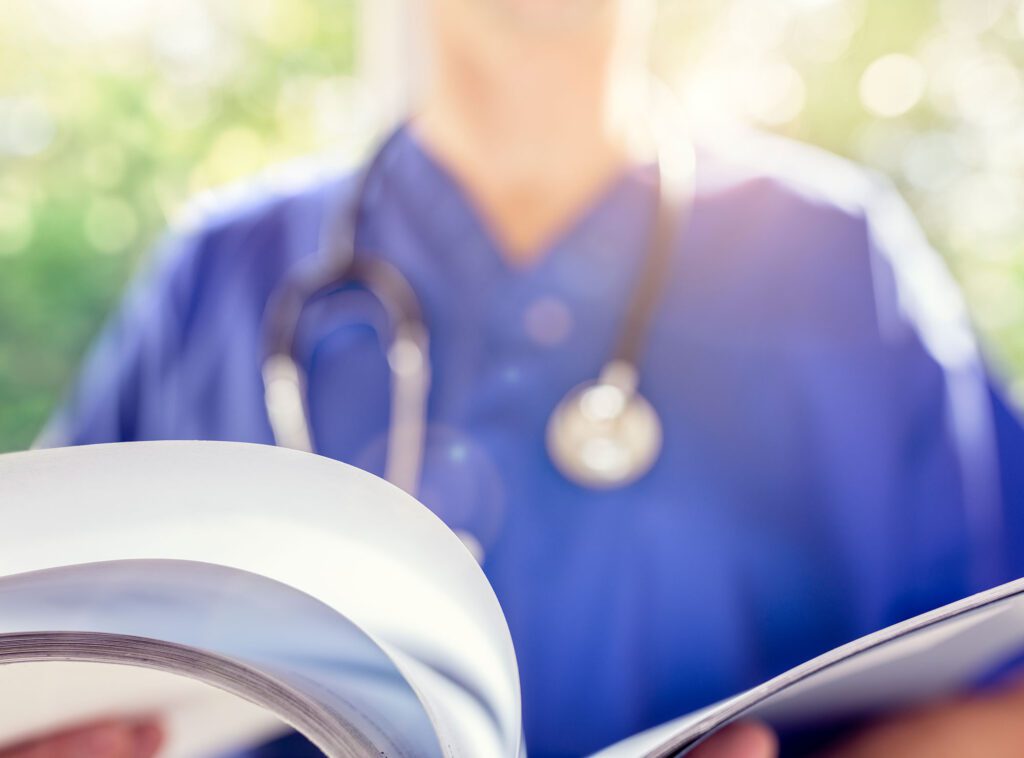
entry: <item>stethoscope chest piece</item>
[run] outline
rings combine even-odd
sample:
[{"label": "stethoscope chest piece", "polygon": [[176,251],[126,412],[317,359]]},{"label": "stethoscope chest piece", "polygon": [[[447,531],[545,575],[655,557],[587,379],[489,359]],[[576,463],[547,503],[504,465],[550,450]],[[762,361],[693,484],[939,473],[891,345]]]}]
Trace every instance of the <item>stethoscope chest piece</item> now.
[{"label": "stethoscope chest piece", "polygon": [[612,489],[630,484],[647,473],[658,458],[662,445],[662,430],[658,415],[650,403],[636,389],[636,372],[632,364],[614,362],[606,366],[599,379],[577,386],[559,403],[549,421],[547,429],[547,447],[553,461],[562,474],[575,483],[594,489]]}]

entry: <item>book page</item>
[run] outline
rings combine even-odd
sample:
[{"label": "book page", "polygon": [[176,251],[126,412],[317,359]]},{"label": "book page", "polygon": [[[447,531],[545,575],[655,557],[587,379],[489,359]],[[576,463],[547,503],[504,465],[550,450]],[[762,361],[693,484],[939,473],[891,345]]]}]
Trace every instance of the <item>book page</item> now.
[{"label": "book page", "polygon": [[794,727],[832,723],[845,718],[868,716],[970,689],[981,677],[1024,652],[1024,580],[1017,580],[889,627],[831,651],[735,697],[618,743],[597,754],[601,758],[632,758],[636,756],[682,756],[705,737],[738,718],[761,719],[776,727]]},{"label": "book page", "polygon": [[[522,748],[518,676],[507,626],[484,574],[460,541],[434,515],[403,492],[372,475],[325,458],[266,446],[197,442],[152,442],[41,451],[0,456],[0,501],[4,508],[5,528],[0,531],[0,574],[14,574],[74,564],[130,560],[180,560],[219,565],[262,576],[295,588],[346,616],[385,652],[408,679],[430,715],[442,745],[456,754],[473,755],[462,743],[488,731],[503,755],[518,755]],[[465,697],[450,697],[453,681],[478,704],[467,711]],[[485,714],[485,721],[468,726],[473,711]]]},{"label": "book page", "polygon": [[[276,713],[330,753],[330,747],[382,751],[394,756],[440,755],[435,729],[420,699],[390,657],[360,629],[331,608],[298,591],[264,577],[219,566],[192,562],[129,560],[62,567],[0,578],[0,660],[43,660],[60,657],[124,663],[186,674],[248,699]],[[40,681],[27,693],[42,710],[25,711],[29,701],[24,690],[16,708],[9,705],[5,719],[38,722],[48,713],[52,724],[64,717],[56,705],[69,699],[60,681]],[[94,711],[101,691],[123,700],[127,694],[101,679],[92,690],[80,691]],[[106,706],[108,711],[121,703],[115,700]]]},{"label": "book page", "polygon": [[927,699],[949,695],[968,689],[985,673],[1024,650],[1024,602],[1018,597],[993,606],[975,610],[904,636],[841,661],[802,681],[796,683],[756,708],[758,716],[780,727],[797,727],[856,716],[872,715],[901,708]]}]

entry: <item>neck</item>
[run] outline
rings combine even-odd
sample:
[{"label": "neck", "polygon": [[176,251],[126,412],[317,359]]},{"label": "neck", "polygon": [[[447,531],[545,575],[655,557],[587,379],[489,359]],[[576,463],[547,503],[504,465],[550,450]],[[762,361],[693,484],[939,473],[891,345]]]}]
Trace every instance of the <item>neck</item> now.
[{"label": "neck", "polygon": [[624,97],[631,77],[644,76],[640,60],[625,66],[618,51],[585,39],[569,45],[525,34],[475,47],[473,56],[453,45],[440,45],[432,78],[413,124],[418,137],[464,187],[506,255],[514,263],[527,264],[625,169],[632,159],[627,140]]}]

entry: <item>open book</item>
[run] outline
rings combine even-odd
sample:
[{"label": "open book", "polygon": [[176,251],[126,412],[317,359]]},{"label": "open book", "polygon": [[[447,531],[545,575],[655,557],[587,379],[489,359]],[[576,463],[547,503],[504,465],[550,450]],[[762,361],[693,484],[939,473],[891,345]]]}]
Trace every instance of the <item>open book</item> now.
[{"label": "open book", "polygon": [[[521,756],[524,752],[515,654],[501,609],[483,573],[461,541],[417,501],[369,473],[320,457],[268,447],[225,443],[155,442],[0,455],[0,746],[110,714],[164,714],[171,734],[165,756],[205,756],[262,742],[290,726],[303,733],[329,756]],[[1011,583],[848,644],[718,705],[615,745],[600,754],[606,758],[680,755],[725,724],[750,715],[784,727],[877,712],[957,690],[1024,647],[1024,582]]]}]

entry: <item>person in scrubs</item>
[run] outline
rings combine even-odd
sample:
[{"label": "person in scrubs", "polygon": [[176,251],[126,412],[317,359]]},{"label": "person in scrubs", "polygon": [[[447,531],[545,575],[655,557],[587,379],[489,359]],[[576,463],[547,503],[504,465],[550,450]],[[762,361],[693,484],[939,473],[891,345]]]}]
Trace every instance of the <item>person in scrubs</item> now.
[{"label": "person in scrubs", "polygon": [[[553,465],[544,444],[548,416],[570,388],[595,377],[613,349],[643,260],[657,202],[653,166],[633,152],[628,134],[645,113],[629,95],[644,78],[653,2],[617,0],[430,0],[427,12],[434,61],[422,99],[388,148],[363,197],[356,236],[358,252],[396,265],[417,292],[431,336],[432,387],[421,500],[453,528],[471,534],[482,550],[482,564],[508,618],[521,669],[527,748],[533,758],[581,755],[736,693],[848,640],[1024,573],[1024,435],[983,365],[958,292],[899,198],[883,183],[834,157],[777,138],[750,136],[726,146],[697,142],[695,194],[642,350],[639,387],[661,416],[665,448],[651,471],[630,485],[598,491],[571,482]],[[50,445],[175,438],[273,442],[260,374],[266,304],[291,270],[315,253],[323,219],[353,197],[356,181],[347,173],[285,191],[257,187],[209,212],[203,222],[170,237],[93,352],[64,410],[47,431]],[[372,327],[380,304],[355,296],[342,305],[309,309],[294,349],[306,372],[312,431],[318,452],[381,473],[389,418],[388,368]],[[871,724],[830,747],[834,756],[1020,755],[1024,748],[1024,687],[1005,685]],[[149,754],[157,725],[112,722],[3,755],[66,755],[66,748],[104,756]],[[762,726],[742,725],[703,746],[704,756],[772,756],[775,740]],[[267,749],[299,755],[297,739]]]}]

